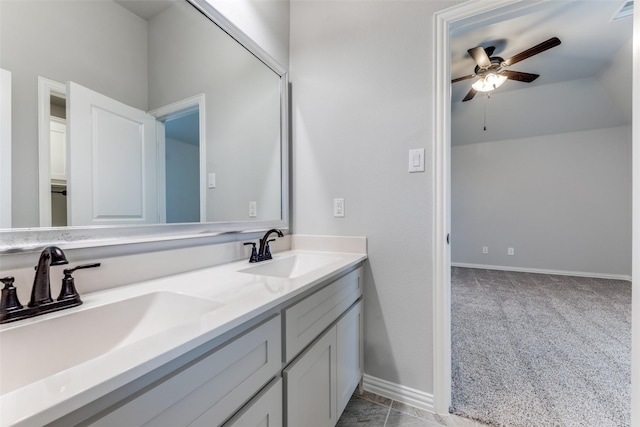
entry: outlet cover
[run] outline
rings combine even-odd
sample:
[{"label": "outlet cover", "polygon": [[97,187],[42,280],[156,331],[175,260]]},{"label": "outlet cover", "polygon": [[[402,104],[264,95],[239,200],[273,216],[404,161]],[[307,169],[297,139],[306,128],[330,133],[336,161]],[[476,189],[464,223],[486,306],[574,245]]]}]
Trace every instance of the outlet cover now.
[{"label": "outlet cover", "polygon": [[482,253],[484,254],[488,254],[488,248],[487,246],[483,246],[482,249]]},{"label": "outlet cover", "polygon": [[257,202],[255,201],[250,201],[249,204],[249,217],[257,217]]},{"label": "outlet cover", "polygon": [[514,254],[514,249],[513,247],[509,247],[507,251],[507,254],[510,256],[514,256],[515,252]]}]

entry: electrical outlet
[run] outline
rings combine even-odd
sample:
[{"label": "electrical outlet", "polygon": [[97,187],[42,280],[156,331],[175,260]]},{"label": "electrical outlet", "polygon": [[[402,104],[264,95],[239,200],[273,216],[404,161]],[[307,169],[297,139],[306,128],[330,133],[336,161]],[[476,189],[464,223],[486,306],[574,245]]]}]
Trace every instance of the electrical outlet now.
[{"label": "electrical outlet", "polygon": [[487,246],[483,246],[482,249],[482,253],[484,254],[488,254],[488,248]]},{"label": "electrical outlet", "polygon": [[507,254],[510,256],[514,256],[514,249],[513,247],[509,247],[507,251]]},{"label": "electrical outlet", "polygon": [[344,217],[345,215],[345,205],[344,198],[337,198],[335,199],[334,200],[334,217]]},{"label": "electrical outlet", "polygon": [[249,204],[249,217],[257,217],[257,202],[255,201],[250,201]]}]

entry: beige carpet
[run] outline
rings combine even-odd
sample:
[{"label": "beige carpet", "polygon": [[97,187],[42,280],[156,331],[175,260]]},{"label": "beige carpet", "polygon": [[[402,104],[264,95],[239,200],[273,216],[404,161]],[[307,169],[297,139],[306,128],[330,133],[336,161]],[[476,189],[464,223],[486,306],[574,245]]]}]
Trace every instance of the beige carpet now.
[{"label": "beige carpet", "polygon": [[631,282],[622,281],[474,269],[454,267],[452,273],[452,413],[500,426],[630,426],[631,306]]}]

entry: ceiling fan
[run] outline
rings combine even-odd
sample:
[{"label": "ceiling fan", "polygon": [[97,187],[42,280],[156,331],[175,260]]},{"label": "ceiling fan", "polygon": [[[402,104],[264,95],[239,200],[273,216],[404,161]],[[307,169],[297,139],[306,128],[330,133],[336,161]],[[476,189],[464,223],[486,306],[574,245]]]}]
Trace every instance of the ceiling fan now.
[{"label": "ceiling fan", "polygon": [[452,83],[477,77],[480,77],[472,86],[470,90],[462,101],[464,102],[470,100],[475,96],[477,92],[488,92],[498,88],[508,79],[528,83],[532,82],[540,76],[538,74],[526,73],[517,71],[507,70],[509,66],[561,44],[561,42],[557,37],[553,37],[524,51],[517,54],[506,60],[497,56],[491,56],[496,48],[493,46],[484,47],[480,46],[467,50],[469,54],[477,64],[473,74],[453,79]]}]

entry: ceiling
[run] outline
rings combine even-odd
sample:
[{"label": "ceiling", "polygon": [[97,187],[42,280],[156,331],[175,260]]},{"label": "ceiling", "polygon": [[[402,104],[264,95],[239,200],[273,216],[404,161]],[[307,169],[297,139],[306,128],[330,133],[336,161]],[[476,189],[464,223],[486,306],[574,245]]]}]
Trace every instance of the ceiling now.
[{"label": "ceiling", "polygon": [[[539,74],[539,78],[531,83],[508,81],[495,92],[503,92],[571,80],[596,76],[609,65],[611,58],[632,38],[632,17],[627,17],[612,22],[612,17],[623,4],[623,0],[588,0],[570,1],[565,0],[545,2],[533,8],[533,12],[523,16],[515,17],[486,25],[481,28],[467,28],[459,34],[453,34],[451,42],[451,64],[452,78],[462,77],[473,73],[475,62],[467,53],[468,49],[478,46],[496,46],[493,56],[499,56],[506,59],[514,55],[555,36],[562,40],[560,45],[511,66],[510,70]],[[477,79],[470,79],[452,84],[452,103],[461,102],[473,83]],[[478,101],[474,98],[471,102]]]},{"label": "ceiling", "polygon": [[175,3],[175,0],[113,0],[118,3],[130,11],[147,21],[163,11]]}]

